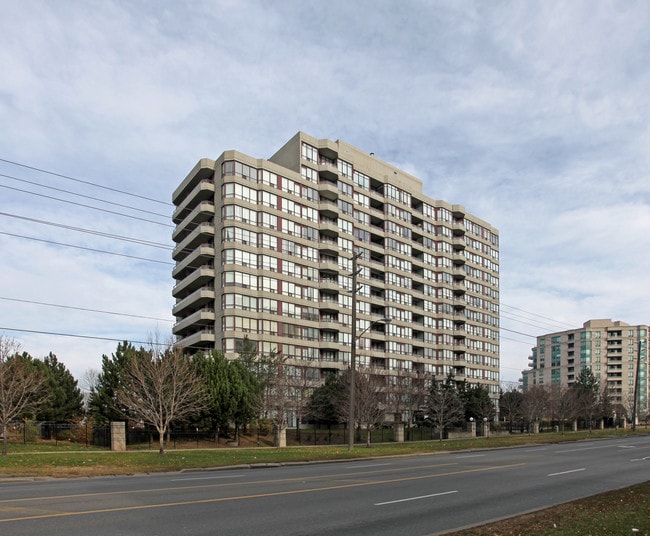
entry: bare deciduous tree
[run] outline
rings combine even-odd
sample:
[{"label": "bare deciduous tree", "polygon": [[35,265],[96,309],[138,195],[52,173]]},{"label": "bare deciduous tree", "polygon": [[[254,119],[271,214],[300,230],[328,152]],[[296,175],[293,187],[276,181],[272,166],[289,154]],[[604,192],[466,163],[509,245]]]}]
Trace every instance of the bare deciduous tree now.
[{"label": "bare deciduous tree", "polygon": [[292,404],[292,410],[295,414],[298,440],[300,440],[300,425],[304,420],[308,405],[312,394],[314,390],[320,384],[319,373],[318,369],[302,366],[300,367],[291,367],[288,376],[288,382]]},{"label": "bare deciduous tree", "polygon": [[291,387],[289,383],[288,367],[286,363],[286,359],[274,351],[266,359],[267,365],[266,381],[264,382],[263,401],[263,411],[265,416],[270,419],[273,425],[275,446],[279,448],[286,445],[286,431],[288,420],[288,416],[294,405],[291,395]]},{"label": "bare deciduous tree", "polygon": [[431,379],[431,375],[423,372],[411,371],[400,368],[395,375],[386,376],[386,396],[387,410],[395,414],[396,418],[406,418],[406,422],[410,424],[413,422],[415,414],[423,410],[425,405],[430,386]]},{"label": "bare deciduous tree", "polygon": [[544,416],[549,406],[549,394],[548,389],[540,385],[536,385],[529,388],[524,392],[521,404],[521,412],[523,416],[527,421],[530,434],[532,425],[537,425]]},{"label": "bare deciduous tree", "polygon": [[551,387],[549,401],[552,416],[558,420],[561,432],[564,433],[566,421],[575,419],[577,414],[577,404],[576,393],[572,388],[558,384],[555,384]]},{"label": "bare deciduous tree", "polygon": [[23,417],[25,413],[34,409],[48,399],[48,392],[43,388],[45,379],[38,368],[34,366],[27,354],[19,355],[20,345],[13,339],[0,335],[0,430],[3,438],[2,455],[7,455],[8,432],[7,427],[12,420]]},{"label": "bare deciduous tree", "polygon": [[138,419],[155,427],[159,435],[159,453],[164,455],[164,440],[172,421],[178,421],[199,413],[204,407],[204,387],[200,377],[189,357],[183,355],[182,350],[169,344],[161,350],[159,346],[152,344],[150,352],[141,352],[129,359],[125,368],[123,381],[116,394],[120,404],[126,408],[130,417]]},{"label": "bare deciduous tree", "polygon": [[82,391],[83,399],[83,404],[85,411],[89,411],[89,400],[92,392],[96,389],[100,373],[97,369],[89,368],[83,374],[80,380],[80,386]]},{"label": "bare deciduous tree", "polygon": [[514,386],[510,385],[507,390],[501,393],[499,404],[501,414],[508,424],[509,431],[512,432],[514,422],[521,416],[521,405],[523,396],[516,385]]},{"label": "bare deciduous tree", "polygon": [[383,420],[386,412],[385,397],[385,376],[381,376],[373,373],[370,369],[359,369],[355,375],[356,392],[355,393],[355,418],[358,424],[366,430],[366,446],[370,447],[372,429]]}]

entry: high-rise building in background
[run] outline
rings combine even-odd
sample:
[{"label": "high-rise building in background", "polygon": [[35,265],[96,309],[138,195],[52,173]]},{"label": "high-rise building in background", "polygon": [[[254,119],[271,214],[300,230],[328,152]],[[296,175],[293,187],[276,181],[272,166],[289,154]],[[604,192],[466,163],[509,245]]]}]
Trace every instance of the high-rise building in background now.
[{"label": "high-rise building in background", "polygon": [[635,391],[637,395],[637,415],[647,415],[648,403],[648,326],[642,325],[632,326],[624,322],[607,319],[585,321],[582,328],[547,334],[537,337],[537,346],[533,348],[528,370],[523,371],[523,382],[524,390],[534,385],[552,385],[571,386],[577,380],[583,367],[588,367],[599,382],[601,388],[605,390],[614,406],[621,405],[627,414],[632,415]]},{"label": "high-rise building in background", "polygon": [[[487,386],[493,398],[499,397],[499,232],[486,222],[467,213],[463,207],[424,196],[420,180],[344,142],[317,139],[299,132],[268,160],[258,159],[230,149],[215,160],[201,159],[174,192],[174,243],[174,334],[178,344],[189,351],[217,348],[228,358],[236,358],[245,337],[254,342],[260,353],[280,352],[290,367],[307,370],[320,379],[349,367],[352,344],[352,303],[356,301],[357,366],[388,377],[404,372],[430,374]],[[353,286],[353,266],[357,269],[356,290]]]}]

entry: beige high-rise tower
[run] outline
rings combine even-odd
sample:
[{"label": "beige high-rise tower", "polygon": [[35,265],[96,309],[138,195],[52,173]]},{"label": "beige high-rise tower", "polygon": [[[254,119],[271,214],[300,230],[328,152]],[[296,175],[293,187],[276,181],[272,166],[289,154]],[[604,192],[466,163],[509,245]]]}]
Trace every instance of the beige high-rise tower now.
[{"label": "beige high-rise tower", "polygon": [[607,394],[614,411],[618,411],[618,417],[631,416],[634,408],[635,393],[637,418],[643,420],[648,411],[648,396],[650,392],[647,374],[648,368],[648,325],[630,325],[624,322],[607,319],[596,319],[585,322],[581,328],[547,334],[537,337],[537,345],[533,349],[530,358],[530,369],[523,371],[524,389],[537,385],[552,387],[557,386],[568,387],[574,384],[583,368],[589,368],[597,380],[603,392]]},{"label": "beige high-rise tower", "polygon": [[[268,160],[254,158],[235,151],[225,151],[217,160],[201,159],[174,192],[174,286],[174,334],[179,345],[191,350],[216,348],[235,359],[245,337],[257,344],[259,353],[280,352],[290,366],[310,370],[316,379],[349,367],[352,344],[356,343],[357,365],[389,377],[405,372],[433,374],[486,385],[492,397],[499,397],[499,232],[485,222],[467,213],[463,207],[425,197],[420,180],[342,141],[320,140],[299,132]],[[356,302],[356,341],[352,341],[352,302]],[[357,266],[356,289],[352,289],[353,265]]]}]

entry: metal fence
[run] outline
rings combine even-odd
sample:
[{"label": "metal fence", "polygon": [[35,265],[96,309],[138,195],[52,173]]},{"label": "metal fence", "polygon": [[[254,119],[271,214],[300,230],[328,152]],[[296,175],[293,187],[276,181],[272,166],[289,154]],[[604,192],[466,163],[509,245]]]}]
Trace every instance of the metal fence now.
[{"label": "metal fence", "polygon": [[[7,427],[7,439],[12,442],[28,444],[47,443],[51,445],[75,444],[81,447],[111,448],[111,430],[109,426],[93,426],[92,421],[82,419],[74,423],[59,422],[15,421]],[[166,449],[174,449],[252,447],[267,447],[275,445],[275,438],[269,422],[246,427],[239,431],[236,437],[232,428],[227,435],[221,435],[212,430],[204,430],[190,427],[174,428],[166,435],[164,445]],[[348,431],[345,426],[305,425],[298,428],[289,428],[286,432],[286,446],[311,446],[348,445]],[[502,422],[497,425],[492,424],[490,435],[522,434],[569,431],[573,428],[570,423],[542,422],[534,429],[521,420],[510,423]],[[159,444],[159,435],[154,429],[142,426],[126,427],[126,445],[129,450],[147,449],[156,450]],[[440,440],[438,429],[426,426],[405,426],[403,438],[407,442]],[[389,425],[375,427],[371,432],[371,443],[388,443],[395,440],[393,427]],[[444,431],[442,439],[483,436],[483,426],[476,426],[476,436],[470,436],[467,428],[449,428]],[[355,440],[356,444],[365,444],[367,440],[366,430],[357,430]],[[585,429],[589,423],[580,422],[576,428]],[[614,421],[603,425],[615,426]]]},{"label": "metal fence", "polygon": [[94,427],[87,421],[81,421],[72,423],[68,422],[28,421],[14,421],[7,426],[6,434],[9,441],[21,442],[25,444],[42,442],[65,443],[77,443],[84,446],[89,446],[94,445]]},{"label": "metal fence", "polygon": [[[81,420],[74,423],[23,421],[11,423],[7,430],[7,436],[10,441],[28,444],[44,443],[55,444],[76,444],[87,447],[111,448],[111,426],[93,426],[90,421]],[[245,447],[257,447],[274,446],[275,440],[271,426],[261,426],[249,426],[239,431],[236,437],[234,430],[230,430],[228,435],[221,435],[212,430],[201,430],[197,428],[174,428],[165,436],[165,449],[175,449]],[[348,441],[348,429],[344,426],[328,426],[315,424],[286,429],[286,442],[288,446],[311,446],[346,445]],[[159,435],[155,429],[141,426],[133,427],[126,427],[126,444],[128,449],[135,450],[157,449],[159,444]],[[438,431],[432,427],[405,427],[404,441],[426,441],[439,439]],[[394,431],[392,426],[384,425],[371,430],[370,443],[385,443],[394,441]],[[357,430],[355,440],[356,444],[365,444],[367,440],[367,430]],[[443,438],[447,438],[449,432],[445,431]]]}]

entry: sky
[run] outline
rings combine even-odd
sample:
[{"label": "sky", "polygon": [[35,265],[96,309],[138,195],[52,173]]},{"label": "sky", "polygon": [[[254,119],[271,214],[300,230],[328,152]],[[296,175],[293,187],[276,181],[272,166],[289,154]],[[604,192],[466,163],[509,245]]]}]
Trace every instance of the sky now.
[{"label": "sky", "polygon": [[460,205],[500,231],[501,380],[518,380],[539,335],[579,327],[588,319],[609,318],[633,324],[650,324],[648,270],[650,263],[650,3],[641,0],[499,1],[331,0],[327,2],[241,0],[177,1],[0,0],[0,335],[14,339],[34,358],[54,353],[83,385],[91,370],[100,371],[102,355],[111,355],[120,339],[143,343],[172,337],[171,193],[201,157],[214,158],[231,148],[258,158],[268,158],[299,130],[321,139],[343,140],[420,178],[425,195]]}]

